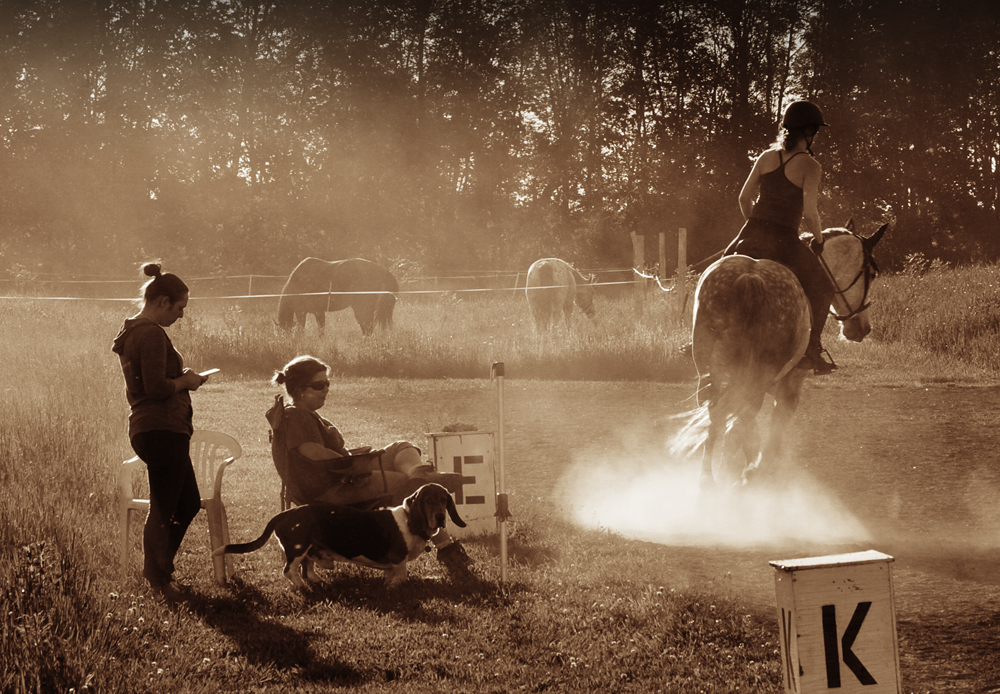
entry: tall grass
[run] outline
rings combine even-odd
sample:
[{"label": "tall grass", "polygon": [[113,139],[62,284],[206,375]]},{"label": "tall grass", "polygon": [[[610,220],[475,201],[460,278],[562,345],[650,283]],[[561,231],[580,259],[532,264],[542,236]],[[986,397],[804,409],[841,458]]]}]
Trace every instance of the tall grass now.
[{"label": "tall grass", "polygon": [[[234,593],[210,593],[194,613],[174,613],[145,601],[138,580],[117,577],[116,463],[129,456],[121,375],[109,345],[128,309],[85,302],[59,303],[27,299],[0,305],[0,342],[6,358],[0,363],[0,584],[0,691],[265,691],[271,687],[319,691],[324,681],[373,686],[408,673],[425,684],[418,691],[437,691],[434,681],[455,682],[474,691],[504,691],[525,678],[550,686],[646,691],[651,680],[743,683],[745,689],[774,691],[777,674],[775,646],[767,643],[773,625],[717,599],[672,594],[624,578],[613,568],[623,555],[621,541],[602,544],[601,535],[575,530],[527,509],[518,522],[517,555],[527,568],[521,586],[510,593],[487,583],[472,594],[457,588],[437,604],[431,589],[406,595],[435,613],[391,615],[396,608],[357,594],[338,608],[356,653],[305,662],[295,648],[319,649],[293,625],[304,618],[311,628],[324,628],[316,604],[289,602],[283,587],[262,595],[237,584]],[[240,306],[194,297],[187,317],[171,328],[171,335],[193,368],[221,367],[229,378],[261,379],[299,353],[316,354],[344,376],[404,378],[485,378],[492,361],[505,361],[507,377],[603,380],[684,380],[693,369],[675,354],[687,331],[668,297],[655,295],[637,320],[630,299],[599,298],[597,318],[543,337],[535,334],[519,294],[486,299],[405,301],[397,309],[394,329],[365,339],[349,314],[331,315],[325,336],[312,329],[289,335],[273,327],[273,307],[246,302]],[[996,298],[1000,272],[994,265],[955,270],[913,258],[903,273],[879,279],[874,291],[872,349],[895,345],[964,361],[995,374],[1000,312]],[[380,672],[362,645],[366,636],[400,652],[400,672]],[[391,635],[393,629],[408,629],[410,639],[437,639],[439,645],[417,657]],[[464,630],[465,644],[446,645],[430,632]],[[564,564],[546,562],[566,545],[580,558]],[[361,609],[374,616],[375,624],[350,626],[350,614]],[[504,663],[482,663],[480,654],[497,647]],[[629,560],[643,560],[642,545],[629,544]],[[260,662],[238,659],[247,650]]]},{"label": "tall grass", "polygon": [[899,343],[980,369],[995,371],[998,365],[997,357],[1000,352],[1000,265],[982,265],[953,269],[939,261],[928,261],[922,255],[910,255],[902,272],[877,280],[877,301],[872,310],[873,331],[870,338],[875,342]]},{"label": "tall grass", "polygon": [[407,378],[478,378],[489,372],[491,363],[503,360],[509,373],[521,378],[678,381],[691,376],[691,367],[676,350],[687,337],[680,311],[672,297],[656,290],[649,294],[641,317],[636,318],[631,298],[599,298],[597,315],[592,321],[575,311],[571,328],[561,325],[548,335],[537,335],[520,292],[501,292],[492,296],[461,299],[452,294],[433,299],[403,297],[396,309],[393,328],[365,339],[350,311],[328,314],[325,332],[320,336],[311,316],[305,331],[285,332],[275,326],[273,301],[221,305],[217,300],[192,298],[188,317],[171,329],[190,355],[196,356],[199,364],[217,366],[230,373],[258,377],[268,376],[296,354],[310,353],[327,361],[338,375]]}]

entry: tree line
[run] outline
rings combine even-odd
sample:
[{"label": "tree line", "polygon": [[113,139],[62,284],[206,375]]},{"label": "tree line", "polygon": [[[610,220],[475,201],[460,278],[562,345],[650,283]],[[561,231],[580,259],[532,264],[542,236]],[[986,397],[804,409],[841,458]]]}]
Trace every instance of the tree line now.
[{"label": "tree line", "polygon": [[829,124],[813,147],[824,168],[821,208],[824,226],[841,226],[851,217],[866,232],[885,220],[894,225],[878,253],[883,267],[900,266],[911,253],[955,263],[994,261],[999,257],[997,164],[1000,156],[1000,9],[990,0],[671,0],[0,0],[0,269],[16,275],[36,272],[121,273],[154,256],[179,273],[286,273],[305,255],[331,259],[359,256],[428,273],[512,269],[553,254],[590,267],[630,265],[630,235],[689,230],[689,263],[711,258],[736,234],[742,222],[736,199],[753,157],[776,138],[782,108],[794,98],[810,98],[822,107]]}]

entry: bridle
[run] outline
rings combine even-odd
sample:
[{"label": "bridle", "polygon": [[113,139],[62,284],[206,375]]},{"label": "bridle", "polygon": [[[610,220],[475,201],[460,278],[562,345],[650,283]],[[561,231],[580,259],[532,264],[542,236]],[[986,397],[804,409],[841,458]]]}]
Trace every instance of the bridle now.
[{"label": "bridle", "polygon": [[[831,314],[837,321],[847,321],[871,307],[871,302],[867,300],[871,282],[878,274],[879,270],[868,245],[863,238],[852,232],[846,232],[861,242],[863,253],[863,260],[862,265],[857,274],[848,286],[844,288],[840,288],[823,256],[822,249],[816,254],[834,288],[836,294],[840,296],[843,302],[851,312],[846,315],[840,315],[831,309]],[[861,304],[858,308],[852,310],[845,294],[849,290],[863,278],[864,288]]]}]

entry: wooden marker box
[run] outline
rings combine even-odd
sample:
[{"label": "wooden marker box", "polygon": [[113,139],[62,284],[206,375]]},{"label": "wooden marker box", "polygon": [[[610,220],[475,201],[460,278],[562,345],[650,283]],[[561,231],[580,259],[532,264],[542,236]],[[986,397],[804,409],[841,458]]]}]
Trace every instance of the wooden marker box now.
[{"label": "wooden marker box", "polygon": [[774,568],[780,635],[784,690],[788,694],[836,693],[841,694],[901,694],[897,634],[891,566],[894,557],[872,550],[862,552],[769,562]]},{"label": "wooden marker box", "polygon": [[462,490],[455,494],[456,508],[460,516],[467,524],[467,528],[460,528],[453,524],[448,523],[448,533],[454,537],[468,537],[478,535],[499,533],[498,521],[496,517],[497,487],[495,476],[495,448],[493,432],[431,433],[427,434],[431,445],[431,458],[437,471],[463,474]]}]

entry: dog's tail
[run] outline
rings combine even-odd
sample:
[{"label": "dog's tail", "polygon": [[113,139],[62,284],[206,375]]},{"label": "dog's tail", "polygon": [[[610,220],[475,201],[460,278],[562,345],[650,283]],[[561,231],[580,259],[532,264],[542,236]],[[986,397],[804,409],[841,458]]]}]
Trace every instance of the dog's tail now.
[{"label": "dog's tail", "polygon": [[265,545],[282,517],[295,509],[290,509],[272,517],[264,529],[260,537],[248,543],[236,544],[228,544],[215,550],[212,554],[216,556],[227,554],[241,554],[256,551]]}]

